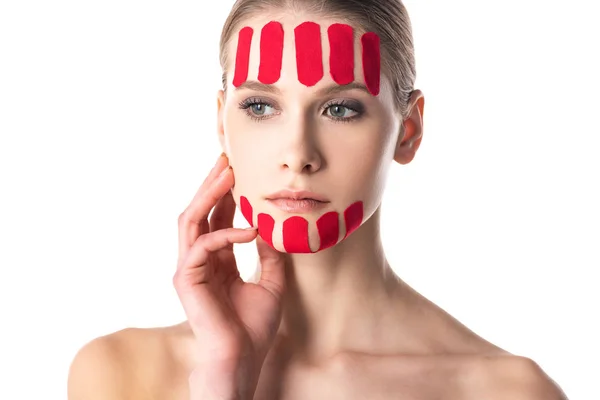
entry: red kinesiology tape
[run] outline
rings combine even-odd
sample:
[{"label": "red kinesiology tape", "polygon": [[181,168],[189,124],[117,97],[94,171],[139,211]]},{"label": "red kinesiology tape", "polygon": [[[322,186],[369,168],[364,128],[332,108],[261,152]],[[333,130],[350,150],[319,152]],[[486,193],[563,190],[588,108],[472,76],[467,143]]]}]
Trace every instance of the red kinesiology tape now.
[{"label": "red kinesiology tape", "polygon": [[266,84],[273,84],[279,80],[282,66],[283,45],[284,33],[281,23],[275,21],[271,21],[264,26],[261,31],[260,46],[260,60],[258,76],[259,81]]},{"label": "red kinesiology tape", "polygon": [[330,47],[330,56],[329,61],[331,78],[337,83],[341,85],[349,84],[354,81],[354,49],[353,28],[345,24],[332,24],[328,29],[328,35]]},{"label": "red kinesiology tape", "polygon": [[365,82],[368,89],[372,95],[376,96],[379,94],[380,84],[380,38],[375,32],[367,32],[361,37],[362,49],[362,60]]},{"label": "red kinesiology tape", "polygon": [[299,82],[307,86],[312,86],[319,82],[323,76],[322,49],[321,40],[320,27],[317,23],[311,22],[305,22],[294,28],[296,51],[297,74]]},{"label": "red kinesiology tape", "polygon": [[[292,253],[314,253],[318,251],[324,250],[337,244],[340,233],[339,213],[334,211],[330,211],[321,216],[316,222],[320,243],[318,250],[311,251],[309,243],[309,221],[300,216],[292,216],[283,221],[282,228],[283,247],[285,252]],[[344,219],[346,232],[343,238],[344,240],[361,225],[363,220],[363,201],[358,201],[347,207],[344,213]],[[275,222],[271,215],[264,213],[257,214],[258,235],[273,248],[273,234]],[[252,224],[252,216],[253,210],[247,198],[242,196],[240,199],[240,207],[245,218]]]},{"label": "red kinesiology tape", "polygon": [[317,227],[320,239],[320,244],[319,251],[323,250],[332,246],[336,244],[338,240],[339,234],[339,214],[336,212],[329,212],[321,216],[317,221]]},{"label": "red kinesiology tape", "polygon": [[253,221],[253,210],[247,198],[241,195],[240,200],[240,206],[242,214],[248,222],[249,222],[250,226],[254,226]]},{"label": "red kinesiology tape", "polygon": [[345,210],[344,215],[345,222],[346,228],[346,233],[344,239],[346,238],[355,230],[361,225],[363,217],[363,201],[359,201],[354,203]]},{"label": "red kinesiology tape", "polygon": [[274,220],[269,214],[259,213],[257,217],[258,233],[264,241],[270,245],[273,249],[272,235],[274,227]]},{"label": "red kinesiology tape", "polygon": [[291,253],[311,253],[311,250],[309,246],[308,235],[308,222],[305,218],[298,216],[294,216],[287,219],[283,222],[283,244],[286,252]]},{"label": "red kinesiology tape", "polygon": [[237,87],[246,81],[248,76],[249,61],[251,44],[253,33],[253,29],[250,27],[245,27],[239,31],[235,65],[235,71],[233,81],[233,85]]}]

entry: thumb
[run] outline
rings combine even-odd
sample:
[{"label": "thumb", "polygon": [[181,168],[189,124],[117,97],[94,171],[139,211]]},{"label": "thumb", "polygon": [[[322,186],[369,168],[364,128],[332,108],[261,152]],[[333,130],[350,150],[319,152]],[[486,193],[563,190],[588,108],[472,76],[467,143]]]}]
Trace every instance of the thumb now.
[{"label": "thumb", "polygon": [[285,261],[284,254],[274,249],[270,246],[258,235],[256,238],[256,244],[259,258],[260,268],[260,279],[257,284],[270,291],[277,299],[281,300],[286,287],[285,278]]}]

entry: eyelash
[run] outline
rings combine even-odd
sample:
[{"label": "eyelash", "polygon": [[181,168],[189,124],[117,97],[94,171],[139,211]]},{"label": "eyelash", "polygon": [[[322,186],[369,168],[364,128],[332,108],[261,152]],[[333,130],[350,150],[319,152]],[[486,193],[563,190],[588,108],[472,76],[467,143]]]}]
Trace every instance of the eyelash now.
[{"label": "eyelash", "polygon": [[[353,121],[361,117],[362,113],[358,106],[351,107],[346,100],[340,100],[338,101],[331,101],[325,105],[324,110],[325,111],[331,107],[336,106],[341,106],[357,113],[357,115],[350,117],[343,118],[343,117],[327,117],[335,122],[348,123]],[[264,119],[268,118],[268,116],[257,116],[251,113],[250,109],[253,105],[260,104],[275,108],[271,103],[262,99],[258,98],[249,98],[239,103],[239,108],[245,110],[246,114],[251,118],[256,121],[260,121]]]}]

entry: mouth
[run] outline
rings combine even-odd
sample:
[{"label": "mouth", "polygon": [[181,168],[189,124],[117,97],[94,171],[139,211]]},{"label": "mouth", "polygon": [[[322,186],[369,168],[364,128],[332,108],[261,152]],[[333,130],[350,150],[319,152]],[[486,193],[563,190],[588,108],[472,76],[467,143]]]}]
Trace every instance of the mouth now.
[{"label": "mouth", "polygon": [[282,190],[266,197],[267,202],[268,202],[275,207],[285,212],[298,213],[310,212],[325,207],[329,201],[322,195],[313,192],[305,191]]},{"label": "mouth", "polygon": [[328,202],[319,201],[311,198],[296,199],[290,198],[277,198],[275,199],[267,199],[267,203],[268,202],[275,207],[285,212],[296,213],[304,213],[311,212],[316,210],[321,209],[326,206]]},{"label": "mouth", "polygon": [[330,202],[325,196],[312,192],[303,190],[299,191],[288,190],[286,189],[271,194],[266,197],[267,200],[283,199],[302,200],[312,200],[320,202]]}]

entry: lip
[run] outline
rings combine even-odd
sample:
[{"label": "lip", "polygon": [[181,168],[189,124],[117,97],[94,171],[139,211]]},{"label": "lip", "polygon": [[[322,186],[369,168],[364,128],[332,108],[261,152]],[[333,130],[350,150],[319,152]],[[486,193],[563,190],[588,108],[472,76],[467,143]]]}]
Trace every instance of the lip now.
[{"label": "lip", "polygon": [[314,200],[318,202],[326,203],[329,202],[325,197],[316,193],[308,191],[302,191],[282,190],[271,194],[266,197],[267,200],[285,199],[298,200],[302,200],[306,199],[309,200]]},{"label": "lip", "polygon": [[267,199],[267,201],[275,207],[283,211],[293,213],[308,213],[325,207],[328,203],[319,201],[312,199],[304,199],[298,200],[287,198],[281,198],[277,199]]},{"label": "lip", "polygon": [[325,207],[329,201],[324,196],[308,191],[301,191],[284,190],[270,194],[266,198],[266,200],[275,207],[285,212],[296,213],[308,213]]}]

